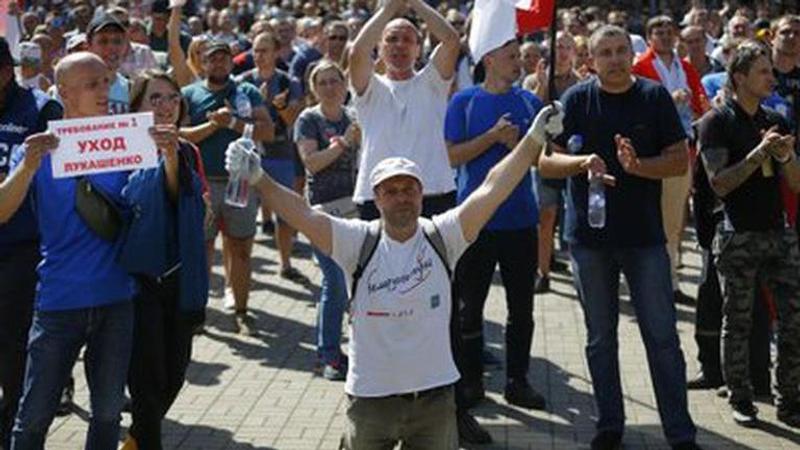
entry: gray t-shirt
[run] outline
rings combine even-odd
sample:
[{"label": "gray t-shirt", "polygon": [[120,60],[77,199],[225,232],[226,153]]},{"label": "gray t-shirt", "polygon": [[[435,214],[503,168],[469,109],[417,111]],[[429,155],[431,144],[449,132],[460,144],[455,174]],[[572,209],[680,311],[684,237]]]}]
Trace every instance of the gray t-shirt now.
[{"label": "gray t-shirt", "polygon": [[[352,148],[347,150],[337,159],[323,170],[315,174],[307,172],[307,182],[309,202],[313,205],[329,202],[344,197],[351,197],[354,191],[357,162],[357,148]],[[351,111],[345,110],[340,121],[330,121],[323,114],[319,105],[315,105],[302,111],[296,121],[294,129],[294,141],[307,140],[313,140],[317,142],[319,151],[326,149],[330,144],[330,139],[335,136],[343,136],[347,128],[352,122],[354,117]]]}]

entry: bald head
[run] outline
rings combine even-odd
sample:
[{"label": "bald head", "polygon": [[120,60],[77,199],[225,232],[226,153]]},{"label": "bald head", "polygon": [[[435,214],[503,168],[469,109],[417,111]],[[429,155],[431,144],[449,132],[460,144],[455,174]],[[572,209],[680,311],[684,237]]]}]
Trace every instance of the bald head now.
[{"label": "bald head", "polygon": [[411,21],[405,18],[395,18],[388,23],[384,29],[383,34],[384,36],[392,31],[397,30],[410,30],[419,38],[420,31]]},{"label": "bald head", "polygon": [[98,55],[87,52],[76,52],[65,57],[58,63],[55,69],[55,81],[64,106],[64,114],[66,118],[74,118],[109,115],[108,99],[111,80],[109,68]]},{"label": "bald head", "polygon": [[87,71],[108,70],[106,65],[100,57],[93,53],[83,51],[70,54],[61,59],[55,68],[55,83],[60,86],[69,86],[75,79],[79,79],[80,75]]}]

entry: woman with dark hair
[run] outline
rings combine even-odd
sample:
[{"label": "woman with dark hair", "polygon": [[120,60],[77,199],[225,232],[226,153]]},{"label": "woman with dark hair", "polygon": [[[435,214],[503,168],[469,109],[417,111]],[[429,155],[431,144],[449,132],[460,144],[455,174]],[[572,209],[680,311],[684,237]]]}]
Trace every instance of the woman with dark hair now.
[{"label": "woman with dark hair", "polygon": [[190,360],[193,329],[203,321],[208,289],[204,242],[205,184],[198,149],[178,136],[178,125],[185,111],[178,83],[163,72],[146,70],[140,78],[134,80],[131,89],[131,112],[153,112],[155,124],[151,132],[160,153],[159,167],[134,172],[124,193],[136,210],[120,260],[137,279],[140,291],[135,303],[134,340],[128,383],[131,396],[132,425],[123,449],[161,450],[161,423],[184,383],[186,369]]}]

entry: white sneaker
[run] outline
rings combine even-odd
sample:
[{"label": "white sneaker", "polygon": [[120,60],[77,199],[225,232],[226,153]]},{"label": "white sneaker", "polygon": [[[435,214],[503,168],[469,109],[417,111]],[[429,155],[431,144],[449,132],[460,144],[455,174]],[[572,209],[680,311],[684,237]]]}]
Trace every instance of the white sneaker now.
[{"label": "white sneaker", "polygon": [[230,310],[234,310],[236,305],[235,300],[233,293],[232,288],[226,286],[223,301],[223,305],[225,309]]}]

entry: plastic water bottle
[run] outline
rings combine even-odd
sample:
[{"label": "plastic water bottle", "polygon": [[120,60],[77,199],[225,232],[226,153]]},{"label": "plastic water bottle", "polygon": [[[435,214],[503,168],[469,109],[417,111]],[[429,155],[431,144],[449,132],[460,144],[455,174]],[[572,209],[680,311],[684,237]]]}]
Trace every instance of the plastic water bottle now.
[{"label": "plastic water bottle", "polygon": [[588,201],[588,222],[590,227],[597,229],[604,228],[606,221],[606,201],[603,181],[601,176],[590,176],[589,180]]},{"label": "plastic water bottle", "polygon": [[237,92],[235,99],[235,103],[236,113],[239,117],[246,119],[250,118],[252,115],[252,106],[249,99],[245,93],[241,92]]},{"label": "plastic water bottle", "polygon": [[[230,174],[225,193],[225,203],[231,206],[239,208],[243,208],[248,205],[250,188],[249,181],[247,176],[249,172],[248,167],[243,167],[242,170]],[[255,151],[255,143],[252,139],[253,128],[253,124],[246,124],[243,135],[235,141],[235,145],[243,147],[248,153]],[[248,158],[246,164],[250,163]]]}]

